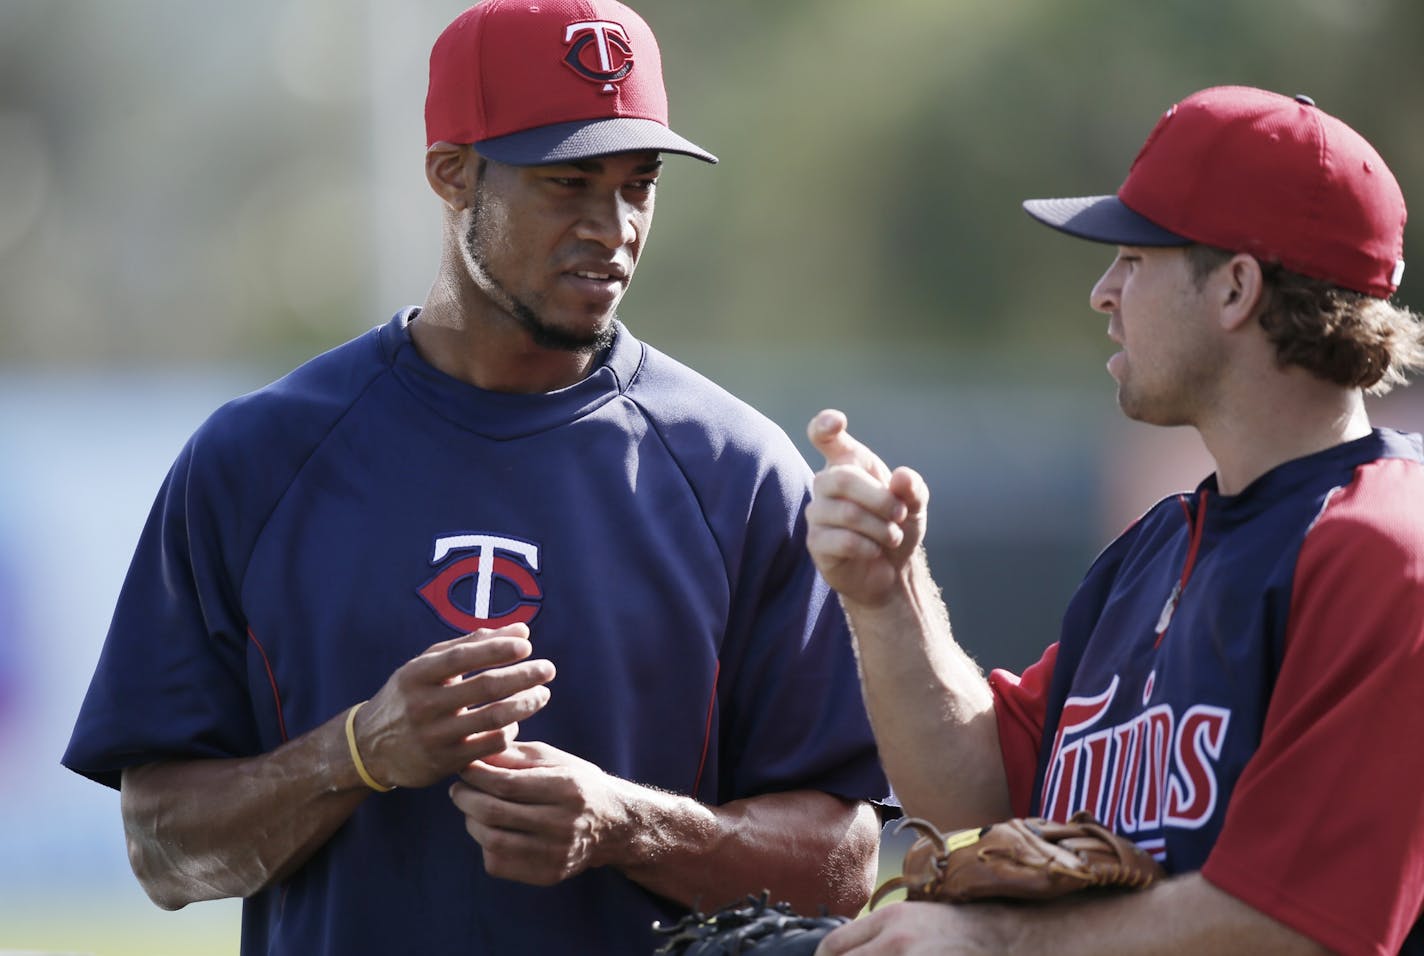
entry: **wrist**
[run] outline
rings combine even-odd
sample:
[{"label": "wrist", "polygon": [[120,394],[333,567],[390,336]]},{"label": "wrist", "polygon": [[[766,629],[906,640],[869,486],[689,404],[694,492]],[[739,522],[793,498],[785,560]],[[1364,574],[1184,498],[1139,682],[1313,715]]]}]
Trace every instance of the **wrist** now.
[{"label": "wrist", "polygon": [[692,860],[711,851],[715,842],[717,828],[712,810],[692,798],[620,780],[619,800],[622,807],[620,832],[612,834],[609,863],[627,873],[656,864],[672,853]]},{"label": "wrist", "polygon": [[352,764],[363,784],[372,791],[383,793],[395,789],[394,785],[388,785],[378,780],[370,771],[362,755],[355,724],[358,713],[367,701],[361,701],[351,707],[347,712],[344,723],[344,731],[348,754]]},{"label": "wrist", "polygon": [[919,602],[917,596],[920,590],[915,581],[916,573],[913,562],[908,562],[902,567],[897,569],[889,584],[872,592],[850,593],[836,592],[841,604],[847,613],[859,617],[893,617],[902,615],[908,611],[912,612]]}]

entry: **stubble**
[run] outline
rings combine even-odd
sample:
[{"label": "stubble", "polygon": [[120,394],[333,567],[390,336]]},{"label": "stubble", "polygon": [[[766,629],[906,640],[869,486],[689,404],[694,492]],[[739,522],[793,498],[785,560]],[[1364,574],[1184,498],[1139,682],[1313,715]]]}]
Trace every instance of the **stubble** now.
[{"label": "stubble", "polygon": [[492,273],[486,252],[485,229],[488,213],[482,176],[476,183],[469,226],[463,238],[462,247],[467,266],[482,291],[519,326],[526,331],[537,346],[546,349],[581,354],[595,354],[609,347],[616,335],[616,329],[611,321],[594,333],[583,335],[559,328],[546,321],[535,309],[511,293]]}]

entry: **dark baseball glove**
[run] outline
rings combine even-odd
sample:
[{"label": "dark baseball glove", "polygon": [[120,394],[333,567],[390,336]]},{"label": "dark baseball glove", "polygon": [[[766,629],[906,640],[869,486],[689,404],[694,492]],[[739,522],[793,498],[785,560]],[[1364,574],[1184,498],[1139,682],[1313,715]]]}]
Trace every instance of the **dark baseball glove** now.
[{"label": "dark baseball glove", "polygon": [[769,904],[767,891],[758,896],[750,895],[740,902],[725,907],[708,916],[695,910],[673,925],[654,924],[653,931],[668,938],[654,953],[670,956],[732,956],[736,954],[753,954],[757,956],[812,956],[820,940],[832,930],[849,921],[849,917],[828,915],[825,911],[816,916],[800,916],[785,903]]},{"label": "dark baseball glove", "polygon": [[904,856],[901,876],[889,880],[877,890],[871,902],[872,908],[893,890],[903,887],[909,900],[959,902],[989,899],[1042,900],[1089,888],[1142,889],[1166,875],[1151,855],[1096,821],[1086,810],[1061,823],[1038,818],[1018,818],[980,828],[945,834],[920,818],[905,818],[896,829],[911,828],[921,834]]}]

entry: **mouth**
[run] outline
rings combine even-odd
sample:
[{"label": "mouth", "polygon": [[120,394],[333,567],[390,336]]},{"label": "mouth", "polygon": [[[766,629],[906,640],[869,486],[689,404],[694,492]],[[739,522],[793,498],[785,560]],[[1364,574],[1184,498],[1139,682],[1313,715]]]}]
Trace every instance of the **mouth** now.
[{"label": "mouth", "polygon": [[1119,350],[1111,355],[1108,359],[1105,365],[1107,371],[1114,379],[1120,383],[1125,372],[1125,368],[1127,360],[1125,351]]},{"label": "mouth", "polygon": [[1106,363],[1106,369],[1115,380],[1121,382],[1121,377],[1125,370],[1126,356],[1124,336],[1118,315],[1114,312],[1110,319],[1106,336],[1117,349],[1109,358]]},{"label": "mouth", "polygon": [[588,267],[569,269],[562,273],[565,281],[581,296],[605,303],[615,301],[623,292],[628,279],[627,272],[616,265],[603,265],[595,267]]},{"label": "mouth", "polygon": [[593,281],[612,281],[625,282],[629,278],[630,268],[617,259],[592,259],[570,263],[563,272],[572,276]]}]

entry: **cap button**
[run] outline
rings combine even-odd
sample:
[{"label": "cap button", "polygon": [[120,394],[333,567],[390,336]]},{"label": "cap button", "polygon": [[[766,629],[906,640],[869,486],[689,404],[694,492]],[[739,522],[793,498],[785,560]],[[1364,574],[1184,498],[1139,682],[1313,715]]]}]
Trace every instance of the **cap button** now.
[{"label": "cap button", "polygon": [[1294,99],[1298,102],[1310,106],[1315,106],[1315,101],[1310,96],[1303,94],[1295,94]]}]

